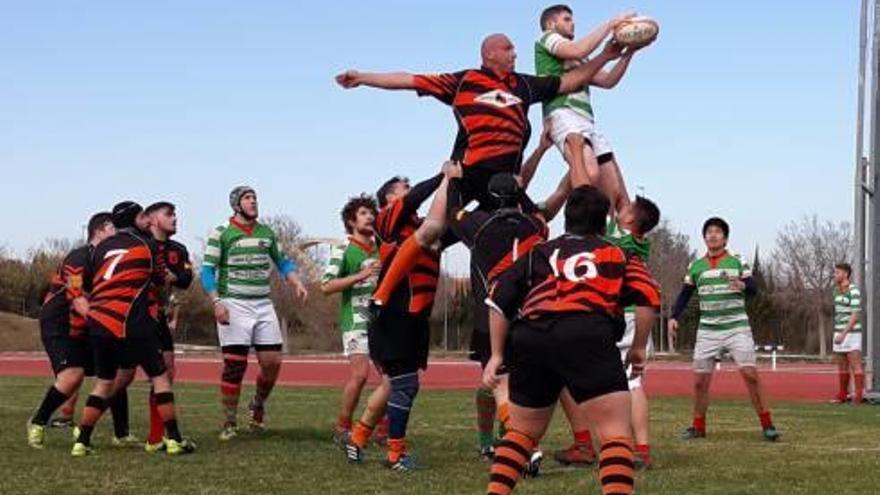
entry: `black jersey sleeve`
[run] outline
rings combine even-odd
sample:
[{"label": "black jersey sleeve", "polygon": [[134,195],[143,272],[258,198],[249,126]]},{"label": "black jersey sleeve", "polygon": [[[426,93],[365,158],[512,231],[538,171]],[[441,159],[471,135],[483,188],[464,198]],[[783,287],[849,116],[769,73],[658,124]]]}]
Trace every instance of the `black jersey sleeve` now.
[{"label": "black jersey sleeve", "polygon": [[489,291],[489,297],[486,302],[490,307],[503,313],[509,321],[516,317],[528,291],[532,253],[521,258],[495,280]]},{"label": "black jersey sleeve", "polygon": [[541,76],[521,75],[528,86],[529,90],[529,105],[543,102],[551,99],[555,97],[559,94],[561,79],[556,76]]},{"label": "black jersey sleeve", "polygon": [[[182,243],[174,242],[170,245],[176,254],[168,253],[169,257],[168,267],[173,271],[177,278],[177,280],[174,284],[175,287],[184,290],[188,289],[193,280],[193,273],[192,266],[187,248]],[[172,256],[177,259],[171,259]]]},{"label": "black jersey sleeve", "polygon": [[414,185],[406,195],[403,200],[404,214],[403,216],[407,216],[411,213],[416,212],[427,199],[434,193],[441,183],[444,175],[442,173]]}]

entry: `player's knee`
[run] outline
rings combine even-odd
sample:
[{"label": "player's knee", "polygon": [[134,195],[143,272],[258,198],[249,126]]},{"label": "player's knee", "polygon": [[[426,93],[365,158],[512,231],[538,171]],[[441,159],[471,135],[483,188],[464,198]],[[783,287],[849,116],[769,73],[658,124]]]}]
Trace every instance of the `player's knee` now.
[{"label": "player's knee", "polygon": [[97,380],[94,386],[92,394],[93,395],[105,398],[109,397],[112,393],[114,384],[114,382],[110,380]]},{"label": "player's knee", "polygon": [[352,383],[359,387],[363,387],[367,381],[369,373],[369,368],[365,367],[357,366],[353,367],[350,379],[351,383]]},{"label": "player's knee", "polygon": [[151,381],[154,393],[157,394],[169,392],[171,389],[171,383],[169,378],[167,372],[152,378]]},{"label": "player's knee", "polygon": [[69,395],[77,390],[84,380],[84,373],[82,369],[68,368],[59,374],[56,379],[56,388]]},{"label": "player's knee", "polygon": [[419,381],[418,372],[413,372],[391,378],[391,395],[388,401],[388,406],[409,411],[420,388]]},{"label": "player's knee", "polygon": [[740,369],[740,373],[744,380],[750,384],[757,384],[758,380],[758,377],[756,368],[751,366],[747,366]]},{"label": "player's knee", "polygon": [[224,358],[224,365],[222,373],[222,381],[227,383],[236,384],[241,384],[245,375],[247,368],[247,360],[241,360]]}]

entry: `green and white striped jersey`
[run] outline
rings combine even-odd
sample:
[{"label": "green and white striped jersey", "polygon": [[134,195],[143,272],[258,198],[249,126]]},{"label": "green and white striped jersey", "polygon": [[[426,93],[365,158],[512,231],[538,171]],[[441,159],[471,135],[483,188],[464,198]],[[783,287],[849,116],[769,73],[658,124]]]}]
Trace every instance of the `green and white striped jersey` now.
[{"label": "green and white striped jersey", "polygon": [[[834,327],[835,331],[841,332],[845,330],[852,314],[861,310],[861,297],[859,289],[851,283],[846,290],[841,291],[835,286],[833,290],[834,306]],[[862,328],[860,320],[852,328],[851,333],[861,332]]]},{"label": "green and white striped jersey", "polygon": [[[560,59],[555,54],[559,46],[571,41],[558,33],[551,31],[545,31],[535,44],[535,68],[537,76],[555,76],[560,77],[566,72],[580,65],[582,61]],[[590,88],[587,84],[583,89],[566,95],[562,94],[543,104],[543,114],[545,118],[558,108],[569,108],[584,116],[592,121],[594,117],[590,96]]]},{"label": "green and white striped jersey", "polygon": [[[322,283],[356,274],[369,264],[378,262],[378,251],[375,245],[366,245],[349,236],[348,242],[333,247],[330,258],[322,277]],[[366,331],[368,324],[368,310],[369,300],[376,287],[377,281],[376,277],[370,277],[342,291],[340,309],[340,326],[342,333],[350,331]]]},{"label": "green and white striped jersey", "polygon": [[698,331],[716,331],[739,330],[750,331],[749,319],[746,311],[745,296],[744,292],[732,289],[730,285],[732,281],[752,277],[751,269],[740,257],[728,252],[716,258],[703,257],[692,262],[688,268],[684,283],[690,285],[696,286],[699,299],[700,314]]},{"label": "green and white striped jersey", "polygon": [[280,269],[285,263],[289,263],[271,228],[258,222],[251,230],[230,221],[229,224],[217,227],[209,236],[203,262],[204,266],[215,267],[219,272],[217,289],[220,297],[238,299],[257,299],[270,297],[270,279],[271,267],[274,263]]}]

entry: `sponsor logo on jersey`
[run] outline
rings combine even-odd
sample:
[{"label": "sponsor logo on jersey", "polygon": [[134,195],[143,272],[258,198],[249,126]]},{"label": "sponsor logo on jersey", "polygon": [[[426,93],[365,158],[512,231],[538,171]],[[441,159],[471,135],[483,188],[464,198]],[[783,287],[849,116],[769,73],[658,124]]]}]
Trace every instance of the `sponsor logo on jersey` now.
[{"label": "sponsor logo on jersey", "polygon": [[513,94],[497,89],[483,94],[476,98],[475,99],[476,102],[500,108],[504,108],[517,105],[522,103],[522,100]]}]

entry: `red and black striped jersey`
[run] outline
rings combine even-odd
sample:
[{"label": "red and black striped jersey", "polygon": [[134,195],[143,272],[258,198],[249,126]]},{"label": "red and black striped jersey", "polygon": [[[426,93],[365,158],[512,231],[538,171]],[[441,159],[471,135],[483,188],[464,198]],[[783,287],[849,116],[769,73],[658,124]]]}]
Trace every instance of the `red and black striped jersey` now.
[{"label": "red and black striped jersey", "polygon": [[[379,253],[382,270],[379,280],[383,278],[400,245],[415,232],[422,220],[417,216],[417,211],[420,206],[440,184],[442,177],[438,176],[413,186],[407,195],[389,203],[380,210],[375,222],[377,237],[379,241]],[[398,284],[385,306],[415,315],[428,315],[433,307],[440,271],[440,252],[431,251],[421,255],[415,266],[405,278]]]},{"label": "red and black striped jersey", "polygon": [[73,337],[82,337],[86,329],[86,319],[72,309],[71,302],[76,298],[84,295],[84,277],[93,249],[89,243],[73,250],[65,257],[51,277],[49,289],[44,298],[40,314],[41,331],[44,337],[67,335]]},{"label": "red and black striped jersey", "polygon": [[615,318],[623,316],[623,308],[629,305],[659,307],[660,299],[658,286],[639,257],[633,256],[627,258],[622,250],[598,236],[578,236],[566,234],[538,246],[499,277],[492,287],[489,304],[504,312],[507,317],[529,320],[566,313],[596,313]]},{"label": "red and black striped jersey", "polygon": [[89,329],[100,334],[109,334],[118,338],[140,337],[156,331],[158,316],[158,304],[152,292],[152,286],[164,284],[164,272],[160,271],[155,245],[148,235],[133,229],[123,229],[97,246],[92,256],[89,271],[89,300],[90,308],[88,318]]},{"label": "red and black striped jersey", "polygon": [[414,76],[415,88],[420,96],[431,96],[452,107],[458,126],[458,131],[451,158],[462,162],[464,167],[484,167],[495,171],[517,173],[521,165],[524,151],[530,137],[531,129],[528,118],[528,110],[531,105],[552,99],[559,93],[560,79],[554,76],[540,77],[516,73],[500,75],[485,67],[452,73]]},{"label": "red and black striped jersey", "polygon": [[167,306],[171,293],[171,288],[177,288],[185,291],[191,285],[193,278],[193,273],[188,251],[184,245],[176,241],[170,239],[165,241],[154,239],[157,253],[157,267],[160,273],[166,273],[167,270],[175,275],[176,281],[170,286],[164,283],[160,286],[156,286],[157,293],[156,296],[161,307]]}]

